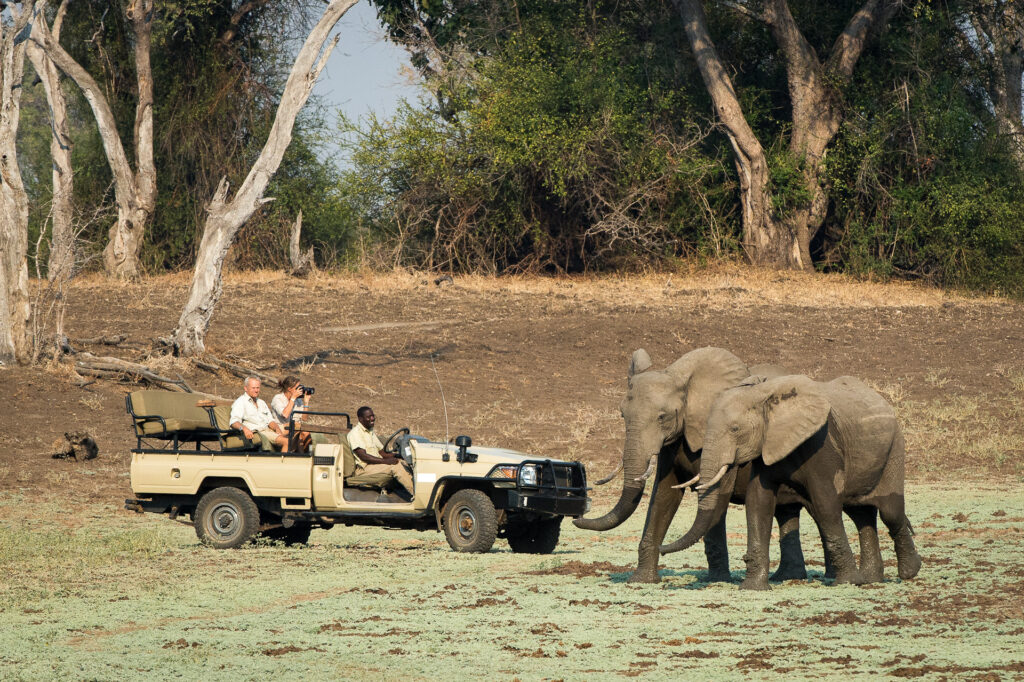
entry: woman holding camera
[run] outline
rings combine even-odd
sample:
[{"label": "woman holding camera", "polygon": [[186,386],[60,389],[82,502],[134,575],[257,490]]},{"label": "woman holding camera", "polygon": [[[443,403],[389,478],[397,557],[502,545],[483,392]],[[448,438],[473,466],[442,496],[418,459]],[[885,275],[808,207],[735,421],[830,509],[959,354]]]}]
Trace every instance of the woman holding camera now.
[{"label": "woman holding camera", "polygon": [[[307,392],[297,377],[288,375],[278,383],[281,391],[272,398],[270,408],[275,420],[285,428],[289,424],[296,409],[300,412],[309,408],[310,396],[311,391]],[[312,439],[308,432],[301,431],[294,435],[291,443],[294,443],[296,451],[304,452],[308,451]],[[299,413],[294,416],[299,417]]]}]

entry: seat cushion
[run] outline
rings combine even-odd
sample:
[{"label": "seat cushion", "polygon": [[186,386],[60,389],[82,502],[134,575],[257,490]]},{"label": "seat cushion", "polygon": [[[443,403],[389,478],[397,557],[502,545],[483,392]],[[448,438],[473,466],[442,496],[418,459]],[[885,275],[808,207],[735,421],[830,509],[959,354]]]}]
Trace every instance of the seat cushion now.
[{"label": "seat cushion", "polygon": [[355,473],[355,457],[347,438],[342,437],[341,442],[343,462],[343,475],[346,479]]},{"label": "seat cushion", "polygon": [[141,429],[144,435],[165,435],[165,427],[168,436],[172,435],[177,432],[192,432],[202,430],[209,430],[211,427],[208,419],[201,421],[171,417],[164,419],[164,423],[157,421],[148,421],[141,424]]},{"label": "seat cushion", "polygon": [[383,487],[393,479],[393,475],[388,472],[381,472],[369,474],[359,474],[351,476],[345,478],[345,485],[353,487],[368,487],[379,488]]}]

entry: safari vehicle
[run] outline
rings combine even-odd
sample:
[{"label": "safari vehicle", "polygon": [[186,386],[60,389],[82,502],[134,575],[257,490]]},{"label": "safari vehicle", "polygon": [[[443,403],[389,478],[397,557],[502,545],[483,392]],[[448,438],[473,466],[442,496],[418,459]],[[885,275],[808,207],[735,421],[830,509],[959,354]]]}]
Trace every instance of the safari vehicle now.
[{"label": "safari vehicle", "polygon": [[229,426],[230,403],[196,400],[193,395],[163,391],[137,391],[125,397],[137,441],[131,452],[130,480],[135,499],[125,500],[128,510],[190,517],[199,539],[218,549],[236,548],[259,535],[293,544],[307,543],[312,528],[330,528],[336,525],[373,525],[389,528],[443,531],[451,548],[460,552],[488,552],[497,538],[505,538],[514,552],[546,554],[556,549],[563,516],[580,516],[589,510],[585,471],[581,463],[538,458],[508,449],[477,447],[468,436],[458,436],[453,444],[433,442],[402,427],[385,440],[385,450],[402,458],[413,470],[414,496],[384,488],[379,477],[356,473],[355,458],[344,436],[352,424],[347,413],[307,411],[304,415],[345,421],[342,428],[289,423],[289,434],[305,431],[334,432],[337,443],[317,443],[310,453],[270,450],[267,443],[251,442]]}]

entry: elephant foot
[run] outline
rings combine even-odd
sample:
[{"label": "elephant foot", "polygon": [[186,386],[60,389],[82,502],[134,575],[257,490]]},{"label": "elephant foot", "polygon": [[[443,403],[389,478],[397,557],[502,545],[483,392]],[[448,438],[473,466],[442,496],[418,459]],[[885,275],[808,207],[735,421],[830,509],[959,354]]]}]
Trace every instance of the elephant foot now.
[{"label": "elephant foot", "polygon": [[806,580],[807,574],[805,566],[801,565],[781,565],[769,578],[769,582],[781,582],[791,580]]},{"label": "elephant foot", "polygon": [[731,582],[731,572],[726,568],[713,568],[709,567],[708,573],[707,582],[711,583],[718,582]]},{"label": "elephant foot", "polygon": [[660,576],[656,570],[652,572],[637,569],[627,580],[626,583],[656,584],[660,582]]},{"label": "elephant foot", "polygon": [[857,584],[879,583],[884,581],[884,571],[882,566],[878,565],[860,569],[861,582]]},{"label": "elephant foot", "polygon": [[748,590],[767,591],[772,589],[765,577],[761,576],[749,576],[740,583],[739,589],[744,590]]},{"label": "elephant foot", "polygon": [[862,575],[860,571],[855,569],[849,569],[845,570],[838,570],[834,580],[834,584],[848,584],[859,585],[868,582]]},{"label": "elephant foot", "polygon": [[906,580],[914,578],[918,573],[922,564],[922,560],[919,554],[915,551],[911,555],[904,557],[898,557],[898,574],[901,579]]}]

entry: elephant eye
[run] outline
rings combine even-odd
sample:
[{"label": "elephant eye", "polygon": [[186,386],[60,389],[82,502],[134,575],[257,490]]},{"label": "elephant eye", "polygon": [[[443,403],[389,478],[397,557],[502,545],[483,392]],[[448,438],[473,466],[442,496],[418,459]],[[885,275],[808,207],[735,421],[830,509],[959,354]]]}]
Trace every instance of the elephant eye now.
[{"label": "elephant eye", "polygon": [[738,433],[740,429],[739,425],[735,424],[734,424],[730,426],[730,431],[733,433]]}]

